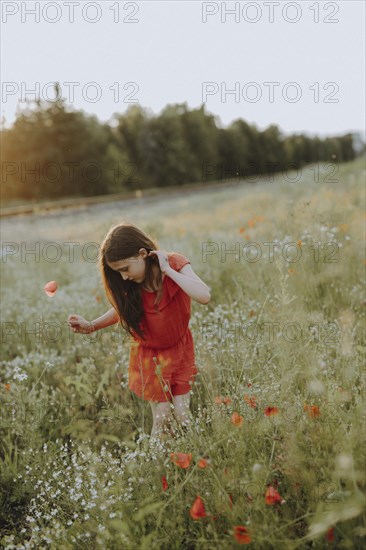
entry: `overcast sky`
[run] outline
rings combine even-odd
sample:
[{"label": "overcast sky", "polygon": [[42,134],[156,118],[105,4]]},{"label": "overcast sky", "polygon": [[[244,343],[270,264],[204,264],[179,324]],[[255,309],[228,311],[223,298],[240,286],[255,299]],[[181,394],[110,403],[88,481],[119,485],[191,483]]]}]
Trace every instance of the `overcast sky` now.
[{"label": "overcast sky", "polygon": [[[218,116],[223,127],[240,117],[262,129],[276,123],[284,133],[303,132],[313,135],[336,135],[351,131],[365,131],[365,1],[316,2],[312,1],[287,2],[202,2],[193,0],[177,1],[87,2],[81,1],[1,2],[1,47],[2,113],[8,127],[14,120],[18,104],[24,106],[23,100],[35,98],[29,91],[39,88],[42,99],[54,98],[51,83],[59,80],[63,94],[74,107],[97,115],[101,121],[108,121],[114,113],[125,112],[129,104],[137,101],[157,114],[168,104],[187,102],[190,108],[197,108],[204,102],[208,111]],[[72,98],[70,81],[77,84]]]}]

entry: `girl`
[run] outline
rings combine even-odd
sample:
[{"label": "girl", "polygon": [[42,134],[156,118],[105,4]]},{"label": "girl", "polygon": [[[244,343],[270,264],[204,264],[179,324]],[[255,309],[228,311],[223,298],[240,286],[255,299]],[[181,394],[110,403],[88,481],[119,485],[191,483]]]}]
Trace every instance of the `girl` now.
[{"label": "girl", "polygon": [[188,259],[181,254],[173,252],[169,253],[159,249],[158,244],[132,223],[124,222],[110,229],[101,246],[98,262],[106,295],[113,307],[103,315],[90,323],[79,315],[71,314],[68,318],[68,323],[75,332],[88,333],[107,327],[118,322],[132,337],[129,361],[129,388],[142,399],[150,402],[153,416],[153,425],[151,436],[159,436],[165,432],[170,410],[170,400],[173,401],[175,415],[179,424],[187,426],[189,422],[190,391],[196,375],[194,344],[191,332],[188,326],[190,318],[191,298],[201,304],[208,304],[210,300],[210,289],[194,272]]}]

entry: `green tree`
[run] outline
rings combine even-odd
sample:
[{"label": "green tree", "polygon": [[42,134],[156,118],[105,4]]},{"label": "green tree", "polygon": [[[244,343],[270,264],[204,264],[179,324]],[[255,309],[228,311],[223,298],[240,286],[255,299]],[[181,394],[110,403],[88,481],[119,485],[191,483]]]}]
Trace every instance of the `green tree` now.
[{"label": "green tree", "polygon": [[6,176],[2,182],[2,197],[10,198],[19,197],[35,200],[65,196],[86,196],[107,193],[116,189],[113,164],[126,162],[127,156],[111,140],[111,129],[108,124],[101,124],[95,116],[87,116],[83,112],[70,110],[65,104],[65,100],[61,98],[53,103],[36,101],[33,109],[30,101],[19,115],[11,128],[2,131],[2,148],[3,172]]}]

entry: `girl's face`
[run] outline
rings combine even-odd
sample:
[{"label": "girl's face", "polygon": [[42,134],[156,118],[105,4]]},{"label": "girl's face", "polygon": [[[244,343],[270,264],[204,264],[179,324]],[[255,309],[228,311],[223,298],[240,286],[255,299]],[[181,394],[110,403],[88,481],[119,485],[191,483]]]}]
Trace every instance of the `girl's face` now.
[{"label": "girl's face", "polygon": [[141,248],[137,256],[113,262],[107,262],[110,268],[114,270],[119,272],[124,280],[130,280],[136,283],[142,283],[145,278],[146,262],[145,258],[146,258],[148,254],[145,248]]}]

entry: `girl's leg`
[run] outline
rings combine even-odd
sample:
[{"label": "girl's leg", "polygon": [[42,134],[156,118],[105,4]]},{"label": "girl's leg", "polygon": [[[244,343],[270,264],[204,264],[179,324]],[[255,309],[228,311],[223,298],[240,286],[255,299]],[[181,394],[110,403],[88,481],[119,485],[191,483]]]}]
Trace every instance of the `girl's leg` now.
[{"label": "girl's leg", "polygon": [[184,426],[189,426],[191,419],[190,406],[189,408],[190,402],[190,398],[191,392],[185,393],[187,394],[173,396],[173,401],[175,413],[178,423]]},{"label": "girl's leg", "polygon": [[156,402],[150,401],[153,417],[153,425],[151,433],[152,437],[160,436],[166,429],[167,421],[170,415],[170,402]]}]

